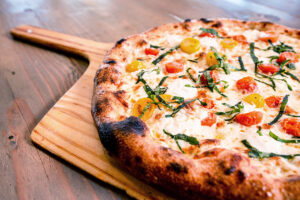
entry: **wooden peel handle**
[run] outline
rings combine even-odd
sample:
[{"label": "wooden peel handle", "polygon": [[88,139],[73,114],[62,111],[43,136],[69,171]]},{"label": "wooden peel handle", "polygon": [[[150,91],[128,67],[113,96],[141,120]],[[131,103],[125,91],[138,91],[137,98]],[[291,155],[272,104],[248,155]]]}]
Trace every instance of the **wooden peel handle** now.
[{"label": "wooden peel handle", "polygon": [[108,44],[111,48],[111,44],[97,42],[77,37],[48,30],[33,26],[27,25],[24,25],[13,28],[10,33],[16,38],[22,39],[46,46],[52,48],[65,51],[71,53],[80,55],[90,60],[94,56],[103,55],[103,51],[105,51],[108,49],[104,47]]}]

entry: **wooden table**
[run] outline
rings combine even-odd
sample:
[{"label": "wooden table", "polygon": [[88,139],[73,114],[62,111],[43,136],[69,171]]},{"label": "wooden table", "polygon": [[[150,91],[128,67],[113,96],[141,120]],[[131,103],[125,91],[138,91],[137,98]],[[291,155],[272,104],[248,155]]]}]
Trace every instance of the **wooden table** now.
[{"label": "wooden table", "polygon": [[30,140],[30,132],[41,118],[62,95],[76,82],[87,66],[87,62],[78,58],[53,52],[45,49],[18,41],[14,41],[9,34],[9,29],[22,24],[29,24],[97,41],[108,42],[113,42],[123,37],[143,31],[157,25],[189,18],[214,17],[222,17],[237,18],[245,20],[267,20],[300,29],[300,2],[295,0],[284,1],[278,0],[228,0],[224,1],[214,0],[187,0],[183,1],[165,0],[138,1],[130,0],[78,0],[70,1],[48,0],[15,1],[11,0],[0,0],[0,7],[0,129],[0,200],[25,199],[37,199],[41,200],[48,199],[99,199],[103,200],[118,199],[131,199],[125,193],[96,179],[47,152],[33,145]]}]

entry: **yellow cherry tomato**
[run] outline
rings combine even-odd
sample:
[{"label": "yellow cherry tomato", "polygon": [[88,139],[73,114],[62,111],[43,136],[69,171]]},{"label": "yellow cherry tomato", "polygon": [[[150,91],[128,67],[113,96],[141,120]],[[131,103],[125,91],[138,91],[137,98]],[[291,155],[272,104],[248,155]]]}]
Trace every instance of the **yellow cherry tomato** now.
[{"label": "yellow cherry tomato", "polygon": [[265,101],[263,97],[260,94],[254,93],[252,94],[251,94],[244,98],[244,101],[252,105],[254,104],[257,108],[260,108],[264,107]]},{"label": "yellow cherry tomato", "polygon": [[186,53],[191,54],[197,52],[200,48],[201,44],[200,46],[200,41],[198,39],[192,38],[186,38],[183,40],[182,41],[180,45],[181,50]]},{"label": "yellow cherry tomato", "polygon": [[146,67],[142,61],[135,60],[131,62],[131,63],[126,66],[126,72],[132,72],[137,71],[137,70],[146,68]]},{"label": "yellow cherry tomato", "polygon": [[[141,98],[135,103],[132,111],[132,115],[138,117],[139,117],[144,121],[148,120],[152,116],[155,109],[155,105],[151,103],[154,102],[149,98]],[[146,106],[150,107],[144,111],[144,110],[146,107]]]},{"label": "yellow cherry tomato", "polygon": [[[213,51],[211,51],[207,53],[206,56],[206,62],[208,66],[212,66],[213,65],[218,64],[218,62],[215,56]],[[220,53],[219,54],[220,56],[224,56],[224,54]],[[226,55],[224,60],[226,61],[227,59]]]},{"label": "yellow cherry tomato", "polygon": [[224,39],[219,43],[221,44],[223,48],[232,49],[236,46],[237,46],[238,42],[232,39]]},{"label": "yellow cherry tomato", "polygon": [[[175,101],[171,99],[173,98],[173,96],[168,94],[164,94],[160,95],[161,98],[168,103],[173,102]],[[168,109],[170,108],[165,107],[167,106],[162,105],[164,108]]]}]

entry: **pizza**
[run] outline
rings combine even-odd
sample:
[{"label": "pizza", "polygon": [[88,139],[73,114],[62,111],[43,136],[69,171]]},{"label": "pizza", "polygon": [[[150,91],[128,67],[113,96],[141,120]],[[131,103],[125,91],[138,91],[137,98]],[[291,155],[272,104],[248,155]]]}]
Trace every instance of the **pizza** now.
[{"label": "pizza", "polygon": [[180,199],[300,199],[300,43],[300,31],[269,22],[256,22],[227,19],[209,20],[203,18],[199,20],[186,20],[181,23],[173,23],[159,26],[143,33],[119,40],[107,54],[94,79],[94,94],[92,104],[92,113],[103,145],[109,153],[113,157],[134,176]]}]

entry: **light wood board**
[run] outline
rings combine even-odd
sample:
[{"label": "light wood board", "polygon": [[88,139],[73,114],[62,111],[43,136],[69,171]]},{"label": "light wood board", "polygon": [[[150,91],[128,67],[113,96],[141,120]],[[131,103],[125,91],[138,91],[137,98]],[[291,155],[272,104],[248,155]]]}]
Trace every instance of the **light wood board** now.
[{"label": "light wood board", "polygon": [[101,180],[121,189],[126,191],[129,195],[137,199],[170,199],[170,198],[146,184],[133,177],[118,167],[116,163],[108,156],[100,141],[91,113],[91,101],[93,93],[93,82],[94,76],[106,53],[114,44],[108,43],[101,43],[43,29],[27,25],[22,25],[11,30],[12,36],[25,40],[40,44],[57,49],[80,55],[89,60],[89,65],[87,69],[80,79],[67,91],[42,119],[33,130],[31,136],[33,142],[96,177]]}]

